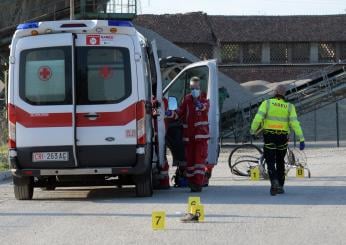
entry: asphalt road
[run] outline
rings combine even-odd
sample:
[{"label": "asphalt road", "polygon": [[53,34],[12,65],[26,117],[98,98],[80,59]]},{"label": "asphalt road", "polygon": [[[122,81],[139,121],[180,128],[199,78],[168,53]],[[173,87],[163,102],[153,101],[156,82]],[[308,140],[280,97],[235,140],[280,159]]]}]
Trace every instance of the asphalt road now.
[{"label": "asphalt road", "polygon": [[[313,178],[297,179],[292,172],[287,182],[286,194],[273,197],[269,195],[269,181],[254,182],[243,178],[232,176],[227,166],[228,148],[222,153],[219,164],[216,168],[210,186],[199,195],[205,207],[205,222],[196,224],[181,224],[178,218],[186,211],[188,197],[192,195],[185,189],[175,189],[156,191],[152,198],[135,198],[133,189],[99,188],[61,188],[51,192],[35,189],[34,201],[15,201],[10,181],[0,182],[0,244],[159,244],[296,244],[345,244],[346,218],[346,148],[313,148],[306,151]],[[151,227],[151,213],[156,210],[164,210],[167,214],[165,231],[153,231]]]}]

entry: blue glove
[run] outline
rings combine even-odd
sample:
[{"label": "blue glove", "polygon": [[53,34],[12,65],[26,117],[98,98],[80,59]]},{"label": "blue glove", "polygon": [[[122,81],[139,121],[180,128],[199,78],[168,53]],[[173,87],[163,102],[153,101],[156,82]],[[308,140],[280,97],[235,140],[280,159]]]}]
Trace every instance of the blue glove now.
[{"label": "blue glove", "polygon": [[301,151],[305,149],[305,143],[306,142],[302,141],[301,140],[299,148]]},{"label": "blue glove", "polygon": [[198,100],[196,100],[195,105],[197,109],[202,110],[203,108],[203,104]]},{"label": "blue glove", "polygon": [[166,112],[165,110],[165,116],[170,117],[174,114],[173,113],[171,110],[167,110]]}]

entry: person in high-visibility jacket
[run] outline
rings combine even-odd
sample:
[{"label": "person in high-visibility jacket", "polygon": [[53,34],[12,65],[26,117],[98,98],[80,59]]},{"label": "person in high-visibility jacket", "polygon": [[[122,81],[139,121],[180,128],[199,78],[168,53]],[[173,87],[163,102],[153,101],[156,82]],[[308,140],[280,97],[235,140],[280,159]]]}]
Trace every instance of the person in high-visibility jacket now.
[{"label": "person in high-visibility jacket", "polygon": [[275,97],[262,102],[255,117],[252,122],[250,133],[255,136],[259,131],[263,130],[264,144],[264,155],[267,165],[271,184],[270,195],[282,194],[284,193],[285,173],[284,159],[287,151],[288,142],[288,138],[291,128],[300,141],[300,150],[304,150],[305,146],[303,133],[297,117],[295,106],[285,100],[286,87],[283,85],[278,85],[275,90]]}]

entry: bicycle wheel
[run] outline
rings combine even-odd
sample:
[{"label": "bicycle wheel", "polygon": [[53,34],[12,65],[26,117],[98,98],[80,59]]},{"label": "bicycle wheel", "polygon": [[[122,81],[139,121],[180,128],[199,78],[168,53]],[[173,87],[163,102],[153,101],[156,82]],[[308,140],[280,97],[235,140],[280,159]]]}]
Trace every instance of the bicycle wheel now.
[{"label": "bicycle wheel", "polygon": [[230,153],[228,161],[230,169],[233,175],[234,174],[240,176],[250,176],[250,167],[253,166],[258,165],[260,159],[263,154],[262,150],[258,147],[252,144],[243,144],[245,145],[238,146]]}]

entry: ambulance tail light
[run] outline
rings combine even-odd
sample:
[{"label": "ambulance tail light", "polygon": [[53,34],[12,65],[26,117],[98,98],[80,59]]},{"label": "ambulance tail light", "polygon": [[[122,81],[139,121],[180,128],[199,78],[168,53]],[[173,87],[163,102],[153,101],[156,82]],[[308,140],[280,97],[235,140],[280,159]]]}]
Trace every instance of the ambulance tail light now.
[{"label": "ambulance tail light", "polygon": [[138,145],[142,145],[146,144],[146,134],[145,129],[146,131],[145,118],[145,112],[146,114],[145,106],[145,102],[143,101],[141,101],[136,104],[136,113],[137,131],[137,143]]},{"label": "ambulance tail light", "polygon": [[14,148],[16,148],[16,115],[15,106],[10,104],[8,106],[8,114],[9,128],[8,147],[9,149]]}]

